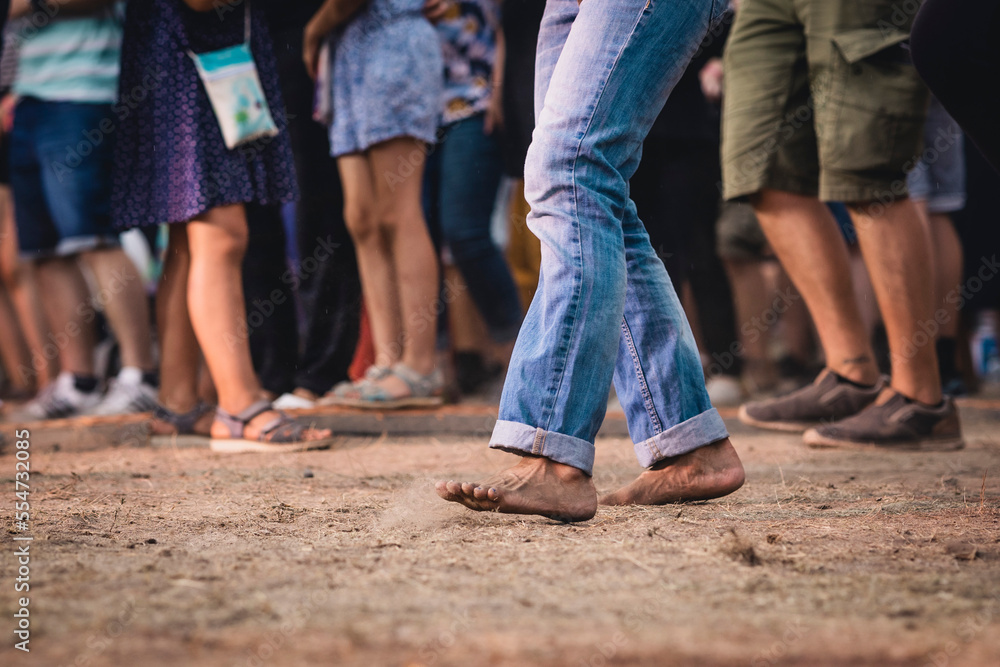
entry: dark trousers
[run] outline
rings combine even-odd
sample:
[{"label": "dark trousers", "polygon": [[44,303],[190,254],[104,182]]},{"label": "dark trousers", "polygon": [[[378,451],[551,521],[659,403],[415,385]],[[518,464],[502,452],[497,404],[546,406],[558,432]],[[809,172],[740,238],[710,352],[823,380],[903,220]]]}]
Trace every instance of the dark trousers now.
[{"label": "dark trousers", "polygon": [[732,352],[738,338],[731,290],[726,273],[716,251],[716,221],[718,214],[720,169],[717,149],[708,144],[695,143],[687,144],[651,136],[644,142],[642,160],[630,183],[630,194],[649,235],[651,244],[664,263],[678,291],[683,282],[688,281],[692,290],[706,350],[702,350],[716,361],[725,360],[724,374],[738,376],[741,372],[741,358]]},{"label": "dark trousers", "polygon": [[298,353],[298,332],[294,288],[286,257],[286,238],[279,206],[248,204],[246,210],[249,233],[249,241],[243,265],[243,284],[246,307],[250,349],[254,367],[264,389],[279,395],[295,388],[295,369]]},{"label": "dark trousers", "polygon": [[[301,353],[294,367],[294,385],[321,394],[345,378],[356,347],[360,324],[361,290],[353,244],[346,229],[343,216],[343,196],[335,160],[331,157],[327,129],[313,120],[314,86],[306,71],[301,57],[302,26],[275,35],[275,46],[300,194],[296,207],[296,240],[299,257],[299,276],[298,295],[302,310]],[[288,347],[293,347],[289,338],[282,343]]]}]

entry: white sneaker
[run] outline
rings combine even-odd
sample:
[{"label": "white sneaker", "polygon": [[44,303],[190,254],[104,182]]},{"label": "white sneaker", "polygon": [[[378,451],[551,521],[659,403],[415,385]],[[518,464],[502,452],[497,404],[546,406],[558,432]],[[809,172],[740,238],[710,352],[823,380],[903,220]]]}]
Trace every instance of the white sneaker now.
[{"label": "white sneaker", "polygon": [[82,392],[75,388],[73,374],[69,372],[61,372],[55,380],[44,389],[31,401],[26,404],[12,416],[16,420],[41,420],[56,419],[85,413],[94,408],[100,402],[101,398],[99,391],[89,392]]},{"label": "white sneaker", "polygon": [[141,369],[133,367],[123,367],[115,379],[109,381],[109,389],[99,403],[88,414],[105,416],[146,412],[154,410],[157,404],[158,391],[156,387],[143,382]]},{"label": "white sneaker", "polygon": [[710,378],[706,384],[707,393],[712,404],[718,407],[731,407],[740,405],[745,398],[745,394],[742,384],[738,378],[726,375],[717,375]]},{"label": "white sneaker", "polygon": [[304,397],[298,395],[294,393],[284,393],[277,399],[272,404],[275,409],[283,410],[308,409],[315,407],[316,402]]}]

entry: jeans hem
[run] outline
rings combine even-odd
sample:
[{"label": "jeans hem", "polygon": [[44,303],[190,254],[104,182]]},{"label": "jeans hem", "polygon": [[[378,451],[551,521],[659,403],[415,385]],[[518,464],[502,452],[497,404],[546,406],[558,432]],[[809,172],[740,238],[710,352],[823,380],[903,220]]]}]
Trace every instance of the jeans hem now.
[{"label": "jeans hem", "polygon": [[634,445],[635,452],[641,466],[647,468],[664,459],[685,454],[728,437],[728,431],[719,413],[715,408],[711,409],[674,426],[659,434]]},{"label": "jeans hem", "polygon": [[588,475],[592,475],[595,455],[595,448],[594,444],[582,439],[511,421],[500,420],[496,423],[490,443],[491,448],[522,455],[526,454],[545,457],[553,461],[577,468]]}]

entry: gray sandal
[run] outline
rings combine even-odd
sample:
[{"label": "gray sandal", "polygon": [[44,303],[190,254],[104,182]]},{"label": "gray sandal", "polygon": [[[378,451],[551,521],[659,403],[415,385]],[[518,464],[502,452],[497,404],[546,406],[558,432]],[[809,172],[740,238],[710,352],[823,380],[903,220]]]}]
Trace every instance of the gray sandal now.
[{"label": "gray sandal", "polygon": [[389,374],[401,380],[408,388],[409,394],[395,398],[374,382],[362,387],[360,396],[356,399],[347,399],[342,404],[366,409],[381,410],[390,410],[406,408],[432,408],[441,406],[443,402],[444,378],[439,368],[426,375],[421,375],[403,363],[397,363],[391,369]]},{"label": "gray sandal", "polygon": [[317,401],[317,405],[326,406],[346,405],[348,401],[357,401],[365,387],[385,377],[391,373],[391,367],[373,365],[368,368],[363,376],[354,382],[348,380],[338,383],[324,396]]},{"label": "gray sandal", "polygon": [[196,433],[195,426],[202,417],[213,410],[213,406],[200,399],[197,404],[189,411],[182,413],[175,412],[159,404],[155,408],[152,415],[153,419],[170,425],[174,427],[175,432],[162,434],[152,433],[150,439],[152,446],[157,447],[167,446],[190,447],[198,447],[207,445],[210,438],[209,434]]},{"label": "gray sandal", "polygon": [[[230,438],[212,438],[210,446],[213,451],[230,453],[247,452],[294,452],[330,448],[331,439],[315,440],[302,440],[303,435],[309,427],[296,421],[283,412],[275,410],[270,401],[262,400],[254,403],[239,413],[234,415],[219,408],[216,411],[216,420],[226,426],[230,434]],[[257,440],[244,438],[244,430],[247,424],[260,415],[269,411],[275,411],[280,415],[263,426]]]}]

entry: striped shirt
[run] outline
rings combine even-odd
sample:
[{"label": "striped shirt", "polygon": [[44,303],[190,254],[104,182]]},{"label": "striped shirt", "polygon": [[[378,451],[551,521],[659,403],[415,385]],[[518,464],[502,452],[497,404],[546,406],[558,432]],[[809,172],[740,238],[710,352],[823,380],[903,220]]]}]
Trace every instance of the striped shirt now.
[{"label": "striped shirt", "polygon": [[19,45],[19,60],[17,76],[14,83],[14,92],[21,96],[29,96],[48,101],[62,101],[100,103],[112,103],[116,101],[122,37],[122,23],[117,9],[108,9],[86,18],[54,18],[44,24],[39,16],[34,23],[27,22],[11,37]]}]

